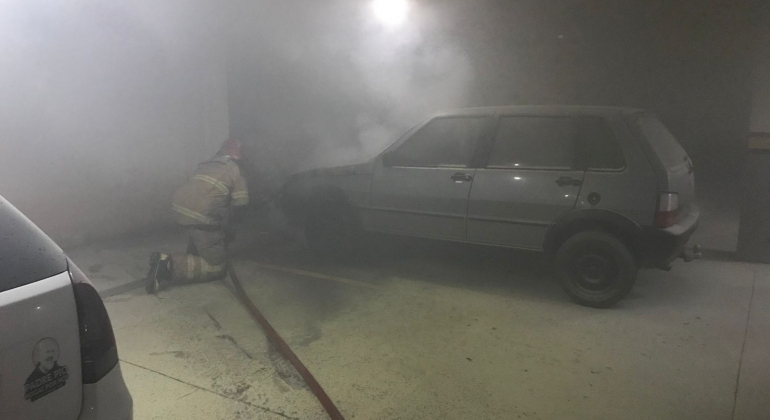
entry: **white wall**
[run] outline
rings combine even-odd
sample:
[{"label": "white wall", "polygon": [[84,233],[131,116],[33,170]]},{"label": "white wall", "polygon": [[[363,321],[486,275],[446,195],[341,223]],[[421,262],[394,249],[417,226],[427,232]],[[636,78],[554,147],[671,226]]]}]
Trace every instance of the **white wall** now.
[{"label": "white wall", "polygon": [[755,71],[755,82],[753,96],[753,103],[751,116],[750,131],[754,133],[770,133],[770,35],[767,35],[768,40],[765,44],[763,49],[766,53],[762,54],[757,68]]},{"label": "white wall", "polygon": [[749,148],[744,159],[740,225],[738,241],[738,256],[746,261],[770,263],[770,205],[770,149],[770,92],[770,27],[764,27],[758,38],[757,63],[754,73],[754,83],[750,130]]},{"label": "white wall", "polygon": [[227,85],[224,54],[220,42],[216,4],[206,1],[166,1],[0,0],[0,91],[0,193],[56,239],[68,244],[115,234],[164,221],[174,188],[228,136]]}]

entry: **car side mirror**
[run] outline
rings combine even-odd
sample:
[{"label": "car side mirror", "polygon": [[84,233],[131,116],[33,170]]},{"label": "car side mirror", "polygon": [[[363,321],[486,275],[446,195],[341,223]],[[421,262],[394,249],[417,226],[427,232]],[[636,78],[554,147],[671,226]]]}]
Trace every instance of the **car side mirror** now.
[{"label": "car side mirror", "polygon": [[394,166],[394,154],[393,150],[388,152],[384,153],[382,157],[382,163],[384,167],[390,167]]}]

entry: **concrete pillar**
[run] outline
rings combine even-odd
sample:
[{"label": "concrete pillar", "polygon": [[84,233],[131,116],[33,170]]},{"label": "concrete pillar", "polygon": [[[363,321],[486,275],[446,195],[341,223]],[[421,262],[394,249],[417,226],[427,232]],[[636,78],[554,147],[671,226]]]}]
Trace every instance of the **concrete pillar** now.
[{"label": "concrete pillar", "polygon": [[770,31],[764,30],[758,53],[758,65],[754,72],[755,78],[751,119],[744,170],[744,183],[738,244],[738,257],[743,260],[770,264]]}]

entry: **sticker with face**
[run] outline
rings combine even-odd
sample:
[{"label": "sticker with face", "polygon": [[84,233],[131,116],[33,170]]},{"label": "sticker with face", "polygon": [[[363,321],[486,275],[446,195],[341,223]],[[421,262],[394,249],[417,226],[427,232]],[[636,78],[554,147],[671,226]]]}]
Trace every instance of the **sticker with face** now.
[{"label": "sticker with face", "polygon": [[33,350],[33,355],[32,357],[34,365],[43,373],[48,373],[54,366],[58,360],[59,356],[59,347],[57,342],[51,338],[44,338],[37,343]]},{"label": "sticker with face", "polygon": [[58,343],[52,338],[44,338],[35,345],[32,352],[32,361],[34,365],[34,369],[27,379],[24,385],[25,395],[25,399],[33,402],[65,386],[69,376],[68,371],[66,366],[60,366],[58,362],[60,351]]}]

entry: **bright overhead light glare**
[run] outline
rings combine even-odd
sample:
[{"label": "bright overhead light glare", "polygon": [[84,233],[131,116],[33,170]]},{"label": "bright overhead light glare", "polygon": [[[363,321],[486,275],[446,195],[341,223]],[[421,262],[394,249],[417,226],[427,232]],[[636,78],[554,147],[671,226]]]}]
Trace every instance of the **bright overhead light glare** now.
[{"label": "bright overhead light glare", "polygon": [[407,0],[373,0],[372,6],[375,15],[380,22],[390,26],[394,26],[402,24],[406,19],[409,6]]}]

